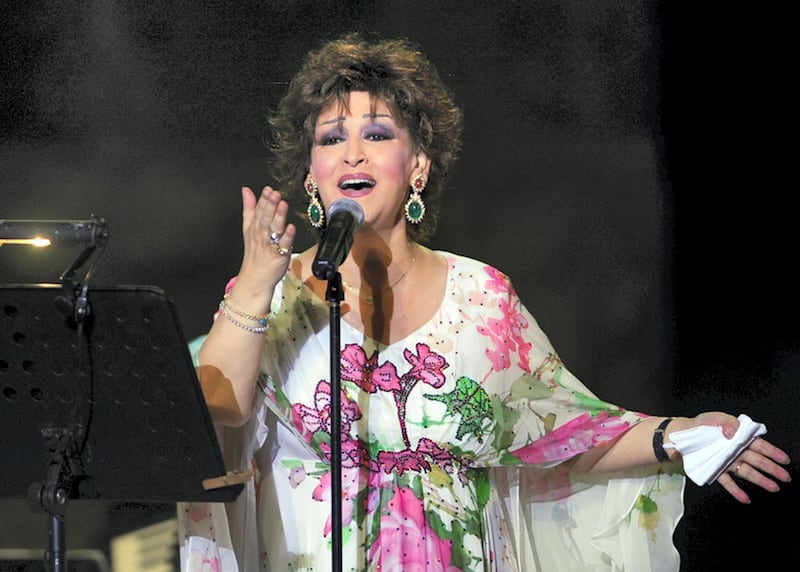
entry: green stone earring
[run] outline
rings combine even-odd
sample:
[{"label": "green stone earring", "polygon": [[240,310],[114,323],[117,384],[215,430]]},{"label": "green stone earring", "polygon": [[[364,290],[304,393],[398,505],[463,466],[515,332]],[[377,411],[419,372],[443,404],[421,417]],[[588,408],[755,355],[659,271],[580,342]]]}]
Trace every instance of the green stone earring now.
[{"label": "green stone earring", "polygon": [[317,229],[322,228],[325,222],[325,216],[324,209],[319,200],[319,190],[316,182],[313,177],[309,174],[306,179],[304,187],[309,199],[309,204],[307,210],[309,220],[312,226]]},{"label": "green stone earring", "polygon": [[413,224],[417,224],[421,222],[424,217],[426,210],[425,205],[421,197],[421,193],[424,189],[426,184],[425,178],[422,174],[418,174],[412,179],[411,186],[412,191],[404,207],[406,220]]}]

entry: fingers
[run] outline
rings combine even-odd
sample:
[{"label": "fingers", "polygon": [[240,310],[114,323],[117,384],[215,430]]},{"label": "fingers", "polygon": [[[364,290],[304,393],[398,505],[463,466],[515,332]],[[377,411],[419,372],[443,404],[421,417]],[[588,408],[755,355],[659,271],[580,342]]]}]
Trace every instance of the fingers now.
[{"label": "fingers", "polygon": [[242,213],[243,233],[249,228],[253,218],[257,202],[255,195],[251,189],[247,187],[243,187],[241,190],[242,194],[242,201],[243,209]]},{"label": "fingers", "polygon": [[242,188],[243,210],[243,230],[245,233],[249,232],[254,235],[266,225],[267,227],[274,216],[277,205],[280,203],[280,194],[267,185],[262,191],[258,199],[252,190],[246,187]]},{"label": "fingers", "polygon": [[758,453],[772,459],[778,463],[785,465],[791,462],[789,455],[785,452],[771,443],[762,438],[756,438],[749,448]]},{"label": "fingers", "polygon": [[268,241],[279,255],[284,256],[290,255],[292,251],[292,245],[296,231],[295,225],[289,224],[284,232],[279,232],[271,229],[268,236]]},{"label": "fingers", "polygon": [[757,473],[769,475],[775,479],[784,482],[791,482],[791,474],[781,465],[787,465],[790,461],[789,456],[782,450],[762,438],[757,438],[740,457],[743,464],[742,469],[747,469],[751,466]]},{"label": "fingers", "polygon": [[763,463],[756,459],[749,463],[744,460],[743,454],[738,461],[733,464],[729,474],[743,481],[748,481],[770,492],[778,492],[780,489],[778,483],[766,475],[771,475],[775,478],[779,478],[773,471],[776,469],[786,473],[776,465],[770,462],[773,468],[766,467]]},{"label": "fingers", "polygon": [[778,492],[780,487],[777,481],[790,483],[791,477],[788,471],[781,465],[791,461],[786,453],[765,440],[758,438],[730,465],[726,473],[720,476],[717,482],[738,501],[744,503],[750,503],[749,495],[741,488],[739,482],[749,482],[770,492]]},{"label": "fingers", "polygon": [[[262,191],[257,200],[252,190],[246,187],[242,187],[242,198],[243,212],[242,221],[245,240],[257,245],[265,240],[275,248],[283,250],[290,248],[295,232],[291,232],[285,241],[281,239],[291,225],[287,225],[288,205],[281,197],[280,193],[267,186]],[[280,243],[280,246],[273,246]]]},{"label": "fingers", "polygon": [[750,499],[746,492],[736,483],[729,473],[725,473],[716,480],[720,485],[739,502],[745,504],[750,504]]},{"label": "fingers", "polygon": [[694,418],[695,426],[705,425],[710,426],[720,426],[725,437],[729,439],[734,436],[739,426],[739,422],[736,417],[723,412],[714,411],[702,413]]},{"label": "fingers", "polygon": [[263,191],[255,210],[255,221],[261,238],[281,256],[288,256],[291,252],[295,231],[294,225],[287,224],[288,212],[288,203],[283,200],[278,192],[266,187]]},{"label": "fingers", "polygon": [[244,247],[244,255],[238,276],[250,292],[267,292],[282,278],[288,268],[296,232],[295,225],[288,223],[289,206],[279,192],[268,186],[263,189],[258,197],[247,187],[242,187],[242,228]]}]

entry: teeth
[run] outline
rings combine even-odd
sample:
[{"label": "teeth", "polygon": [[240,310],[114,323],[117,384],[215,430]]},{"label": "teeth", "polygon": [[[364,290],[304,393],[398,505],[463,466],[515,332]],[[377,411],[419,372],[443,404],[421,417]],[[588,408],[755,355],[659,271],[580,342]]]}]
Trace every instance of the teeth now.
[{"label": "teeth", "polygon": [[375,181],[365,179],[352,179],[344,181],[340,184],[340,188],[357,188],[359,189],[367,187],[372,187],[375,185]]}]

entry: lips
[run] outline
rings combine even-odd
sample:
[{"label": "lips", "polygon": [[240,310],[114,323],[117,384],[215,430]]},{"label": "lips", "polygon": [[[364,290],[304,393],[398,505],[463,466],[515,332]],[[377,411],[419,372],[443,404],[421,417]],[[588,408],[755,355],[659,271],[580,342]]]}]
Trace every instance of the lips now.
[{"label": "lips", "polygon": [[371,177],[364,174],[359,173],[355,174],[349,174],[341,177],[338,182],[339,188],[344,191],[359,191],[370,190],[376,185],[376,181]]}]

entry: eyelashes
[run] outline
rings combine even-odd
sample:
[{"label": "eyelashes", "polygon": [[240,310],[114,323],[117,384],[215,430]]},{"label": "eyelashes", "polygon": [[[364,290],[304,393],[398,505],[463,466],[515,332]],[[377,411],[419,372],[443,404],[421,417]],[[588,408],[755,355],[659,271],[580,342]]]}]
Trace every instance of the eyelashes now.
[{"label": "eyelashes", "polygon": [[374,141],[385,140],[389,140],[394,138],[394,133],[389,129],[383,126],[373,124],[373,125],[365,129],[363,133],[363,137],[368,140]]},{"label": "eyelashes", "polygon": [[[364,128],[361,133],[361,137],[365,140],[374,142],[395,139],[395,133],[391,128],[375,123],[371,123]],[[347,131],[339,127],[322,133],[317,139],[317,144],[323,146],[335,145],[340,142],[347,140]]]},{"label": "eyelashes", "polygon": [[345,138],[344,134],[338,133],[326,133],[319,137],[316,144],[324,146],[329,145],[333,145],[346,139]]}]

